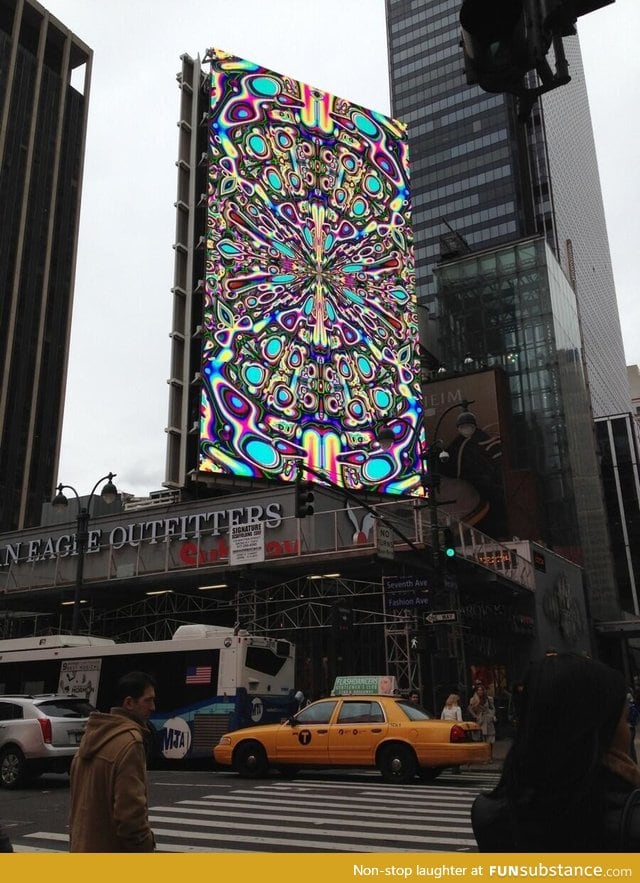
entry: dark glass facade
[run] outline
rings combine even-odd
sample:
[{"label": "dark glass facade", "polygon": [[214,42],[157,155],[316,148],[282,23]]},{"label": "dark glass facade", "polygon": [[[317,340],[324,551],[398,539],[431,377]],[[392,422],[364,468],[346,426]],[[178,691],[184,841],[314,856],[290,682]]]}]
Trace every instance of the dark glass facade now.
[{"label": "dark glass facade", "polygon": [[[565,40],[572,78],[571,83],[544,96],[525,126],[517,121],[514,100],[510,95],[486,93],[466,84],[459,26],[460,0],[386,0],[392,114],[409,126],[418,296],[433,314],[438,310],[432,266],[442,257],[441,239],[452,227],[474,251],[532,235],[543,235],[578,295],[593,411],[598,416],[629,410],[629,396],[625,362],[585,83],[577,37]],[[440,357],[439,343],[430,323],[424,322],[425,345]]]},{"label": "dark glass facade", "polygon": [[[3,118],[0,139],[0,358],[3,364],[0,379],[0,529],[12,530],[39,523],[42,501],[51,498],[57,474],[69,342],[91,55],[91,51],[35,2],[0,1],[0,112]],[[84,89],[82,93],[70,83],[75,68],[84,68]]]},{"label": "dark glass facade", "polygon": [[539,488],[543,511],[543,542],[558,553],[584,565],[590,591],[592,615],[596,618],[616,618],[618,611],[606,516],[602,503],[598,462],[594,441],[576,297],[543,236],[476,253],[438,265],[435,271],[443,352],[451,364],[460,359],[460,343],[472,340],[486,356],[487,366],[500,366],[509,379],[511,408],[511,455],[513,467],[532,470]]}]

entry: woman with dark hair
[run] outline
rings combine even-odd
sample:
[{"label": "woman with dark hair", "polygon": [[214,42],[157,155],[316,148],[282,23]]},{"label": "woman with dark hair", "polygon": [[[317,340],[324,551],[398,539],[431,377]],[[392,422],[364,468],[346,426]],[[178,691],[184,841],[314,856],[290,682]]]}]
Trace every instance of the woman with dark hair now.
[{"label": "woman with dark hair", "polygon": [[619,673],[592,659],[572,654],[550,654],[532,665],[525,676],[519,722],[512,746],[506,757],[501,778],[493,792],[478,796],[472,808],[472,823],[479,850],[485,852],[632,852],[640,850],[640,790],[640,771],[628,754],[629,746],[625,682]]}]

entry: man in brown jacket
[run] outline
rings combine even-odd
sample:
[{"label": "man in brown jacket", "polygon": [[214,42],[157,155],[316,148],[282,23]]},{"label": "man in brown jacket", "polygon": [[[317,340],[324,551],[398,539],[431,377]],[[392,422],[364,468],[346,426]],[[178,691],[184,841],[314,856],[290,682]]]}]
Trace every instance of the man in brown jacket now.
[{"label": "man in brown jacket", "polygon": [[78,752],[71,765],[70,782],[70,852],[153,852],[155,845],[154,835],[149,826],[145,742],[151,735],[146,721],[155,708],[155,681],[144,672],[131,672],[118,682],[116,695],[120,706],[111,709],[110,713],[92,712]]}]

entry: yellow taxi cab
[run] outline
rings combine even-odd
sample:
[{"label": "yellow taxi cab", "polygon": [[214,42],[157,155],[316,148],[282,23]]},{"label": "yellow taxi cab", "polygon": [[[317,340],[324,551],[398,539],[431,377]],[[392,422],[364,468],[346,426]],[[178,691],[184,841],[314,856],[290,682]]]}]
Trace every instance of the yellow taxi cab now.
[{"label": "yellow taxi cab", "polygon": [[263,777],[272,766],[289,775],[303,767],[377,767],[386,782],[408,783],[418,775],[424,780],[431,781],[446,767],[490,760],[490,745],[484,742],[480,727],[475,723],[434,720],[420,707],[398,695],[333,696],[311,703],[283,723],[250,727],[224,735],[213,750],[216,762],[223,767],[229,767],[243,777]]}]

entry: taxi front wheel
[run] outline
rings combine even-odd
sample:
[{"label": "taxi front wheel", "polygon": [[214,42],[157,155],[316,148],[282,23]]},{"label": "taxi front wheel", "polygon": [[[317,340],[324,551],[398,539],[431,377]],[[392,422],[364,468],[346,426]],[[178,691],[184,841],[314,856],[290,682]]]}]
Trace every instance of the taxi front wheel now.
[{"label": "taxi front wheel", "polygon": [[387,782],[399,784],[405,784],[414,780],[417,774],[418,766],[414,752],[407,746],[403,745],[387,746],[381,754],[379,762],[379,768],[383,778]]},{"label": "taxi front wheel", "polygon": [[234,767],[240,776],[244,778],[261,778],[265,776],[269,766],[267,757],[263,747],[258,742],[250,741],[239,744],[234,755]]}]

